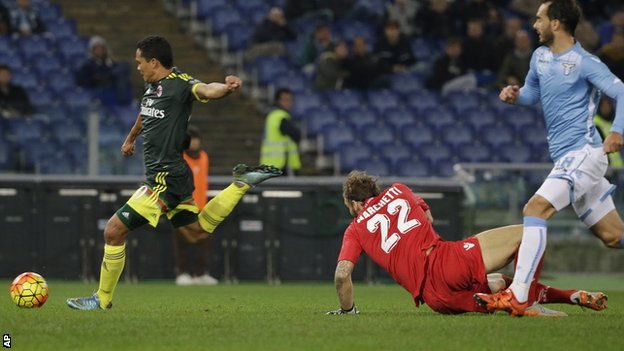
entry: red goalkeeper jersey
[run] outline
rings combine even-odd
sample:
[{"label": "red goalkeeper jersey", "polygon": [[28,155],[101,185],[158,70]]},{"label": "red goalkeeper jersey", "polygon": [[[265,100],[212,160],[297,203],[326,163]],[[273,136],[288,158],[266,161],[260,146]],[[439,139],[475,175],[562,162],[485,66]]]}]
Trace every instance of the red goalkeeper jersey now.
[{"label": "red goalkeeper jersey", "polygon": [[343,242],[338,261],[347,260],[355,264],[363,251],[375,262],[389,273],[395,281],[411,293],[417,305],[425,276],[426,262],[426,250],[435,245],[440,239],[439,235],[435,232],[427,218],[425,212],[429,208],[422,198],[412,192],[410,188],[400,183],[395,183],[376,197],[366,200],[364,208],[351,223],[344,233]]}]

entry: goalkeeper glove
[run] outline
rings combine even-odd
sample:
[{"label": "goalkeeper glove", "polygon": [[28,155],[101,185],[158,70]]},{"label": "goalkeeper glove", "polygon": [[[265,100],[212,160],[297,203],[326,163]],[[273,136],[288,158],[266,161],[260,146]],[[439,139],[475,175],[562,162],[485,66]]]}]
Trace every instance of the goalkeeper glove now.
[{"label": "goalkeeper glove", "polygon": [[353,305],[351,309],[347,310],[341,308],[327,312],[326,315],[335,315],[350,314],[355,315],[360,314],[359,310]]}]

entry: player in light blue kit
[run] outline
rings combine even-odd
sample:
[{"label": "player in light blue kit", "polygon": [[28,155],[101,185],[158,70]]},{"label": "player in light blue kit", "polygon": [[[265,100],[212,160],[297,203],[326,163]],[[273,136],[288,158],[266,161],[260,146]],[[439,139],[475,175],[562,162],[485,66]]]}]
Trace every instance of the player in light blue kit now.
[{"label": "player in light blue kit", "polygon": [[[616,248],[624,246],[623,238],[624,226],[610,195],[616,189],[604,177],[608,164],[607,153],[618,151],[623,146],[624,112],[624,84],[596,57],[584,50],[572,36],[582,13],[575,0],[552,0],[543,2],[537,12],[537,17],[533,26],[538,34],[541,45],[533,54],[524,87],[508,86],[500,92],[500,98],[503,102],[520,105],[533,105],[541,101],[548,135],[549,151],[554,163],[554,167],[542,185],[524,207],[524,226],[514,279],[510,287],[495,294],[475,294],[475,300],[490,311],[502,310],[521,317],[528,306],[527,299],[528,289],[544,253],[547,236],[547,221],[558,211],[571,204],[579,217],[606,246]],[[603,143],[592,120],[602,92],[617,101],[616,114],[611,131]]]}]

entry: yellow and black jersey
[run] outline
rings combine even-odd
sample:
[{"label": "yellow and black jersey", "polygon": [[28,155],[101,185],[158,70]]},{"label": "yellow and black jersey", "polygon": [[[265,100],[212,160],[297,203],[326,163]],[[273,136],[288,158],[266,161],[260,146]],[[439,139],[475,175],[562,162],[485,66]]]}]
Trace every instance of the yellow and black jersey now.
[{"label": "yellow and black jersey", "polygon": [[171,74],[157,82],[146,84],[144,93],[141,102],[141,118],[145,165],[148,176],[160,172],[166,172],[173,176],[189,172],[182,155],[184,141],[186,137],[187,126],[192,110],[192,104],[195,100],[207,103],[208,99],[201,99],[196,92],[197,87],[201,82],[187,74],[179,71],[175,66]]}]

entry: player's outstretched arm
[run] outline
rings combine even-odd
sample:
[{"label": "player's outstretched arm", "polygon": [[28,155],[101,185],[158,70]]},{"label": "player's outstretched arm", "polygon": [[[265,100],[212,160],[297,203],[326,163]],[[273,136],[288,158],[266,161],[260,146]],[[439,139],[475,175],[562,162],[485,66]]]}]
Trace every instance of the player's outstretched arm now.
[{"label": "player's outstretched arm", "polygon": [[125,140],[121,148],[121,151],[124,156],[130,156],[134,154],[135,148],[135,143],[136,139],[139,135],[142,127],[141,120],[141,116],[139,115],[134,125]]},{"label": "player's outstretched arm", "polygon": [[242,84],[242,80],[236,76],[230,75],[225,78],[225,83],[218,83],[214,82],[209,84],[203,83],[198,84],[196,91],[197,94],[200,98],[213,100],[222,98],[236,91],[241,88]]},{"label": "player's outstretched arm", "polygon": [[340,307],[338,310],[330,311],[326,314],[359,314],[359,312],[354,305],[353,294],[353,286],[351,277],[354,267],[354,263],[346,260],[342,260],[338,262],[335,273],[335,286],[340,303]]}]

